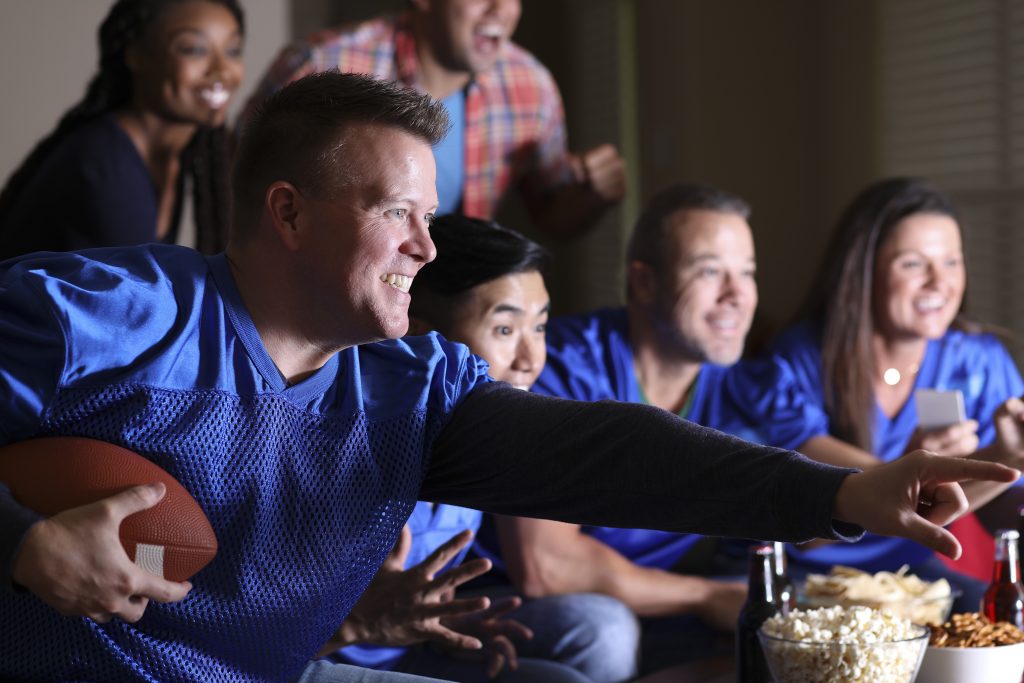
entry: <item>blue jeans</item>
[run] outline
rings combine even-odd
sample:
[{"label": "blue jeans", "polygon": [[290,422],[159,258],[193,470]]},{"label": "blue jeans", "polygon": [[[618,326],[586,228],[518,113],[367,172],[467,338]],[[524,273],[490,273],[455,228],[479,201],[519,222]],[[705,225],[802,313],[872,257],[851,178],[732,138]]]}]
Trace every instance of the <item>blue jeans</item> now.
[{"label": "blue jeans", "polygon": [[620,601],[609,596],[591,593],[579,593],[546,597],[528,601],[508,615],[534,630],[534,639],[517,646],[523,656],[552,660],[571,667],[595,683],[619,683],[636,676],[640,637],[640,625],[634,613]]}]

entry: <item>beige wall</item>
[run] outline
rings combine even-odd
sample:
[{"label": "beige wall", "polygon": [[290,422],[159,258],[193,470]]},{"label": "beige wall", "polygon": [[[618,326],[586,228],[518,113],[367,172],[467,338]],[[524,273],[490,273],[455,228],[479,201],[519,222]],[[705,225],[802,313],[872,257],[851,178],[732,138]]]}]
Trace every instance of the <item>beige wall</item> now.
[{"label": "beige wall", "polygon": [[[52,129],[63,112],[81,97],[98,61],[97,34],[99,25],[112,4],[112,0],[2,0],[2,20],[0,24],[0,92],[5,92],[3,114],[4,132],[0,139],[0,179],[5,180],[39,139]],[[247,24],[246,59],[247,79],[232,108],[236,110],[269,62],[290,36],[290,0],[243,0]]]}]

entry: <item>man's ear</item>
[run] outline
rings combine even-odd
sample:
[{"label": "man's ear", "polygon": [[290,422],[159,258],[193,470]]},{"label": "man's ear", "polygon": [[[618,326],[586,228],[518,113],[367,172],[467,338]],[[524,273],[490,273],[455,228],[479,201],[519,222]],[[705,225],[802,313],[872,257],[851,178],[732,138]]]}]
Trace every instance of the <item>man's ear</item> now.
[{"label": "man's ear", "polygon": [[657,278],[653,267],[649,263],[634,260],[629,262],[627,269],[627,279],[630,295],[637,303],[648,304],[654,300],[657,286]]},{"label": "man's ear", "polygon": [[302,194],[293,186],[289,183],[284,181],[277,181],[268,187],[265,194],[265,208],[275,232],[286,248],[292,252],[300,247],[303,213],[306,205],[306,201]]},{"label": "man's ear", "polygon": [[409,319],[408,335],[424,335],[436,328],[424,319],[410,314]]}]

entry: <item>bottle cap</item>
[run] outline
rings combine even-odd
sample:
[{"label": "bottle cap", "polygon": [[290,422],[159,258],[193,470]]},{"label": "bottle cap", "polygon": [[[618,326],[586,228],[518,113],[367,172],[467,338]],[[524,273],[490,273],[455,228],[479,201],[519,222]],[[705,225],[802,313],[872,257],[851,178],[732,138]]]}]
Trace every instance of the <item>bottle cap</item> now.
[{"label": "bottle cap", "polygon": [[996,532],[996,538],[1003,540],[1018,540],[1020,536],[1019,532],[1017,530],[1009,529],[1001,529]]}]

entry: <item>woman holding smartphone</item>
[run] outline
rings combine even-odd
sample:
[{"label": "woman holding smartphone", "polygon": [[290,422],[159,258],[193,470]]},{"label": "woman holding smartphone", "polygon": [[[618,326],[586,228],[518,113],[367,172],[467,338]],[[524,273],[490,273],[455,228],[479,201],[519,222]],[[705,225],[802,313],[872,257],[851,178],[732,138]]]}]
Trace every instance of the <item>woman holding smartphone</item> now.
[{"label": "woman holding smartphone", "polygon": [[[807,396],[820,402],[830,419],[829,434],[886,462],[921,447],[948,456],[966,456],[1019,464],[1024,456],[1020,424],[1024,406],[1017,398],[1024,392],[1024,381],[1002,342],[962,316],[966,277],[959,221],[949,198],[926,183],[916,179],[894,178],[871,185],[856,198],[842,216],[805,310],[805,321],[782,333],[773,350],[793,367]],[[963,591],[962,607],[975,611],[985,584],[951,572],[929,550],[907,541],[869,537],[855,545],[827,545],[808,550],[794,549],[794,564],[821,572],[834,564],[855,566],[868,571],[895,570],[905,564],[925,580],[946,576]],[[918,388],[961,392],[967,420],[928,431],[920,429],[915,397]],[[964,489],[976,510],[998,497],[1004,502],[1019,498],[1020,490],[972,482]]]}]

